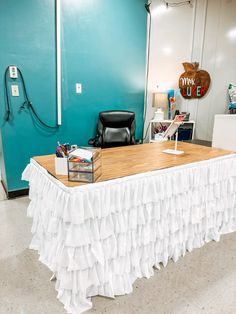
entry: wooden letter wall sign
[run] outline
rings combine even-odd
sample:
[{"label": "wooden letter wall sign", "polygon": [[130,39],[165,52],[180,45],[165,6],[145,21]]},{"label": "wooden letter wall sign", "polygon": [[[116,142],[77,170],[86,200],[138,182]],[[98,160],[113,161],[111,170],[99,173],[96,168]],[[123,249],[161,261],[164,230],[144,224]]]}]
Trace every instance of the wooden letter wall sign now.
[{"label": "wooden letter wall sign", "polygon": [[180,92],[183,97],[187,99],[200,98],[204,96],[207,92],[209,88],[211,80],[209,73],[207,71],[201,70],[198,69],[199,65],[200,64],[196,62],[194,63],[186,63],[188,62],[184,63],[183,64],[185,71],[180,77],[179,80],[179,84]]}]

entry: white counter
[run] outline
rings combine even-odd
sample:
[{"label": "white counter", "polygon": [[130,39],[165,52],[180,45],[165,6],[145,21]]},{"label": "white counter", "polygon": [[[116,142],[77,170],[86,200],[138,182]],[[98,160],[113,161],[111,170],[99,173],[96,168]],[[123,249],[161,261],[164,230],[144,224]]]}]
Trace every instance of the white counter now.
[{"label": "white counter", "polygon": [[216,114],[215,117],[213,133],[212,147],[220,148],[230,150],[236,151],[236,115],[228,114],[227,115],[223,114]]}]

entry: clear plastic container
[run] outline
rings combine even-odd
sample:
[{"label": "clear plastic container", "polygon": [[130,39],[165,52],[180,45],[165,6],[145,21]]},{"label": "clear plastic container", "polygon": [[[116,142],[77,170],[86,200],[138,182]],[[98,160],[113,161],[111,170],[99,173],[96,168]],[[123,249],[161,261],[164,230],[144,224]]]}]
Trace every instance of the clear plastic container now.
[{"label": "clear plastic container", "polygon": [[69,159],[68,163],[69,171],[74,171],[91,172],[96,171],[100,166],[101,168],[101,158],[97,158],[94,162],[91,163],[79,162],[70,161]]},{"label": "clear plastic container", "polygon": [[79,182],[91,183],[96,182],[96,180],[101,176],[102,172],[101,157],[101,148],[85,148],[91,150],[93,153],[92,161],[90,162],[85,162],[77,161],[76,158],[72,159],[68,158],[68,181]]},{"label": "clear plastic container", "polygon": [[100,166],[96,171],[92,172],[73,171],[69,171],[68,174],[68,180],[70,181],[77,182],[92,183],[96,182],[99,177],[100,177],[102,173],[102,169]]}]

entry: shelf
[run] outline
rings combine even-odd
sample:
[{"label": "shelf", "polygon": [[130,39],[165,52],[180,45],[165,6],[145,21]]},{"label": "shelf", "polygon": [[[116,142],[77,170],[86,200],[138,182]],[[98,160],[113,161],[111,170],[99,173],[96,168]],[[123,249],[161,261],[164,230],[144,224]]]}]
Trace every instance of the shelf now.
[{"label": "shelf", "polygon": [[[150,123],[170,123],[174,120],[166,120],[160,121],[150,120]],[[190,120],[188,121],[183,121],[183,124],[187,124],[187,123],[191,124],[195,124],[195,121],[194,120]]]},{"label": "shelf", "polygon": [[153,143],[160,143],[168,141],[167,139],[159,140],[158,140],[153,139],[148,142]]},{"label": "shelf", "polygon": [[[195,127],[196,124],[194,120],[190,120],[188,121],[183,121],[180,126],[179,131],[180,141],[183,140],[192,140],[194,139]],[[151,143],[155,143],[160,142],[160,141],[153,139],[156,132],[156,129],[158,129],[160,125],[165,125],[166,129],[173,121],[174,120],[167,120],[157,121],[152,119],[151,121],[150,119],[149,130],[149,142]],[[187,132],[190,132],[188,136]]]}]

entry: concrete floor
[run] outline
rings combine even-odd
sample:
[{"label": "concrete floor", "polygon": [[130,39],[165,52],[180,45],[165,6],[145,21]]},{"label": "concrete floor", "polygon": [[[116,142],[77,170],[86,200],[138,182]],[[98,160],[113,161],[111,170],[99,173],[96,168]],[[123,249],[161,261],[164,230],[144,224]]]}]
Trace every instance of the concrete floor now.
[{"label": "concrete floor", "polygon": [[[170,261],[167,267],[155,272],[155,276],[148,280],[144,279],[137,280],[132,294],[116,298],[115,300],[99,297],[93,298],[94,309],[86,313],[129,314],[197,314],[201,313],[214,314],[236,314],[236,232],[222,237],[219,243],[212,242],[188,254],[176,263]],[[49,281],[51,274],[49,270],[39,262],[37,253],[28,249],[31,236],[30,230],[31,226],[31,219],[26,218],[26,209],[29,202],[27,197],[17,199],[0,201],[0,314],[65,314],[62,304],[56,299],[56,293],[54,289],[54,283]]]}]

